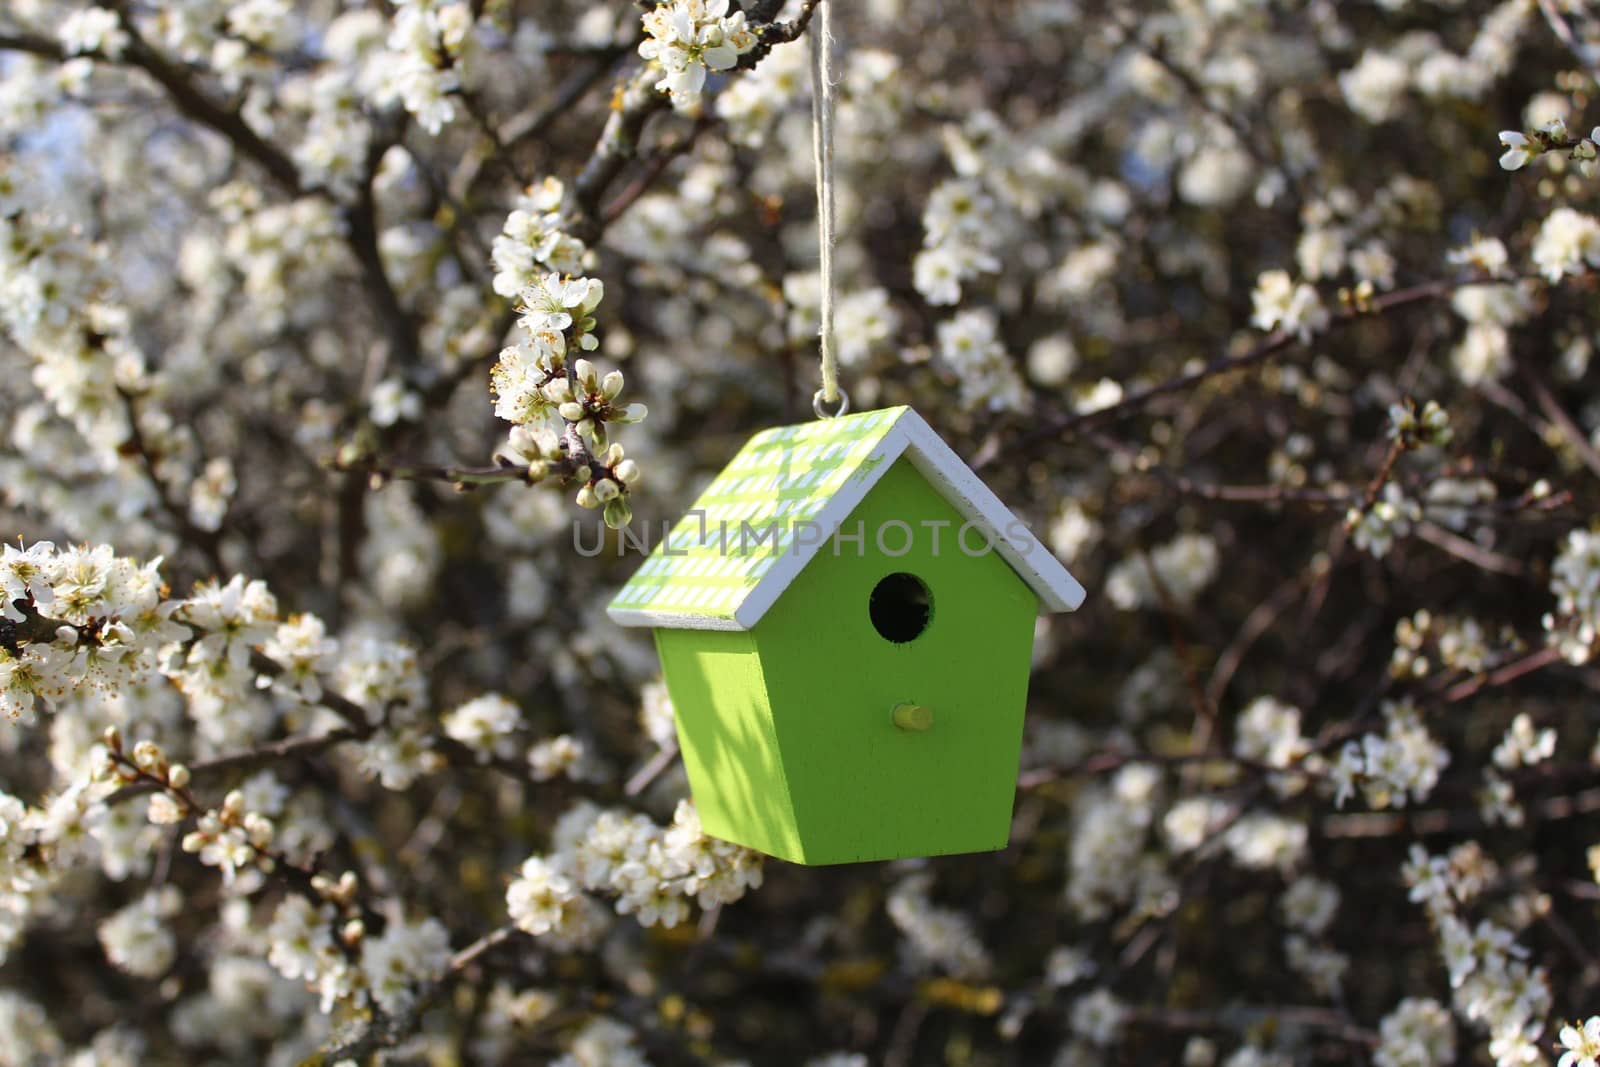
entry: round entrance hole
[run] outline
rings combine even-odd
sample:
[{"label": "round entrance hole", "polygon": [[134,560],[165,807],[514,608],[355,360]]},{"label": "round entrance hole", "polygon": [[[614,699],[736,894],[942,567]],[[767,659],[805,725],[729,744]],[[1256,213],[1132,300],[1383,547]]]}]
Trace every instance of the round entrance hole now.
[{"label": "round entrance hole", "polygon": [[926,584],[914,575],[904,572],[897,572],[884,577],[872,590],[869,601],[869,614],[874,627],[881,636],[894,643],[908,643],[925,631],[930,622],[933,608],[931,594]]}]

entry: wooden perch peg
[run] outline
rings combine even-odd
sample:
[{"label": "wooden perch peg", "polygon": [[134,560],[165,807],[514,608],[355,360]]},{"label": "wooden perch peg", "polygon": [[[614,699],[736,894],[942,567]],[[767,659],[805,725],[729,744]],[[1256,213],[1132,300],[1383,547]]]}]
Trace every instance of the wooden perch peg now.
[{"label": "wooden perch peg", "polygon": [[933,722],[932,713],[927,707],[910,703],[899,703],[892,710],[892,720],[895,726],[902,730],[922,732],[931,729]]}]

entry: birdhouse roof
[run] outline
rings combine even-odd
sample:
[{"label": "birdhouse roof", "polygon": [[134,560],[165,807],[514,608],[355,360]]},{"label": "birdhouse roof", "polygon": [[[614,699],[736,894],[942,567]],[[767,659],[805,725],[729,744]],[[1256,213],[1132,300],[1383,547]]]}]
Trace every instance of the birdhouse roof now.
[{"label": "birdhouse roof", "polygon": [[[620,625],[683,629],[746,630],[753,628],[797,575],[809,564],[890,467],[904,455],[964,519],[981,531],[1050,612],[1073,610],[1081,604],[1085,590],[919,415],[903,406],[764,431],[752,438],[707,488],[609,604],[608,615]],[[921,516],[907,516],[905,520],[914,531]],[[944,543],[954,545],[957,531],[950,531]],[[866,531],[867,545],[873,544],[874,531]]]}]

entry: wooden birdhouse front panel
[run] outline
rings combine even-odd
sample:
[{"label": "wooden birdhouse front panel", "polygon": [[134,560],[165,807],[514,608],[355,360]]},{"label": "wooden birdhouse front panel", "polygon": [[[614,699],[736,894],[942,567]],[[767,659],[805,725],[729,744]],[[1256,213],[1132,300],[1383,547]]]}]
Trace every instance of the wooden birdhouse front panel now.
[{"label": "wooden birdhouse front panel", "polygon": [[[1037,596],[994,551],[968,556],[956,541],[964,520],[908,460],[897,461],[840,528],[842,535],[864,530],[862,550],[846,540],[824,546],[754,630],[803,862],[815,864],[993,850],[1006,846],[1014,801]],[[928,724],[895,725],[897,705],[925,709]],[[984,538],[969,535],[969,547],[981,552]]]}]

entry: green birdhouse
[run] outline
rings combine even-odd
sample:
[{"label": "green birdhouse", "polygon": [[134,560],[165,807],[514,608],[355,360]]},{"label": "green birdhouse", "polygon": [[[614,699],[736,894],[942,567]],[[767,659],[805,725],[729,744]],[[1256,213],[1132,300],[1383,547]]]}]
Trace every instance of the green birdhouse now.
[{"label": "green birdhouse", "polygon": [[993,850],[1007,845],[1017,775],[1035,617],[1039,610],[1072,611],[1084,598],[1083,588],[916,413],[901,407],[765,431],[750,440],[609,604],[608,613],[620,625],[653,627],[691,788],[705,829],[710,834],[795,863],[825,864]]}]

